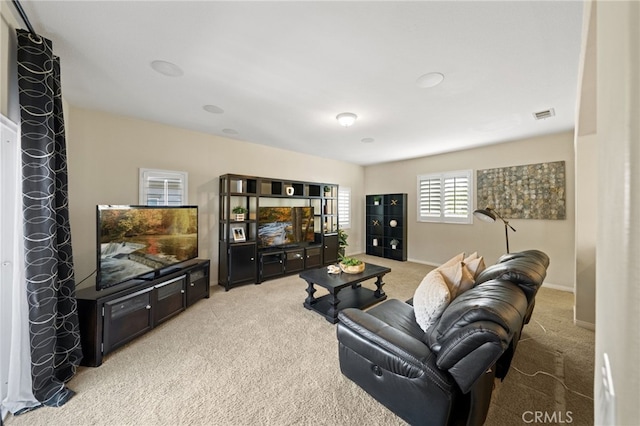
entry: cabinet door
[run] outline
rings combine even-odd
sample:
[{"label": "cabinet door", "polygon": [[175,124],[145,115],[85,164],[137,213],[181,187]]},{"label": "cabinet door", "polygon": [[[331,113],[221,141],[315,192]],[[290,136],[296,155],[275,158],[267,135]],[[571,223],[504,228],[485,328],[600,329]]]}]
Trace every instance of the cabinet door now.
[{"label": "cabinet door", "polygon": [[154,317],[154,325],[162,322],[177,314],[185,309],[186,305],[185,291],[186,275],[172,279],[154,286],[155,290],[155,296],[153,305]]},{"label": "cabinet door", "polygon": [[291,273],[304,270],[304,249],[300,249],[296,250],[286,251],[285,273]]},{"label": "cabinet door", "polygon": [[190,306],[197,301],[203,298],[208,298],[210,289],[209,272],[210,267],[208,261],[205,266],[195,268],[188,273],[186,300],[187,307]]},{"label": "cabinet door", "polygon": [[338,250],[339,246],[337,233],[336,235],[324,235],[324,241],[323,256],[325,265],[336,263],[338,259]]},{"label": "cabinet door", "polygon": [[260,257],[260,277],[261,281],[271,277],[279,276],[284,274],[284,253],[280,252],[274,253],[262,253]]},{"label": "cabinet door", "polygon": [[321,247],[309,247],[305,249],[305,264],[304,268],[307,269],[313,268],[320,267],[322,263],[321,251]]},{"label": "cabinet door", "polygon": [[381,195],[368,195],[366,199],[366,253],[370,255],[380,256],[380,257],[384,256],[384,207]]},{"label": "cabinet door", "polygon": [[152,323],[151,295],[154,288],[148,288],[139,292],[105,303],[104,308],[104,346],[103,353],[107,353],[151,329]]},{"label": "cabinet door", "polygon": [[234,284],[244,282],[256,282],[257,269],[256,266],[256,248],[255,244],[243,244],[241,245],[232,245],[229,249],[229,284]]}]

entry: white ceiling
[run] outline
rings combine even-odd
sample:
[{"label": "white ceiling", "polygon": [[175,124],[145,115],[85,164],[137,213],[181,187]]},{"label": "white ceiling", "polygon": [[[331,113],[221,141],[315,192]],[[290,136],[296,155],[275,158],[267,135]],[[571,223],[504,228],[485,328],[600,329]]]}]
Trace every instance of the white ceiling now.
[{"label": "white ceiling", "polygon": [[[573,129],[575,121],[577,81],[581,43],[582,1],[417,1],[349,1],[345,2],[227,1],[20,1],[36,31],[53,41],[55,53],[61,58],[63,96],[75,107],[101,110],[250,142],[366,165],[434,154]],[[172,62],[182,68],[184,75],[174,78],[159,74],[149,66],[154,59]],[[443,73],[444,81],[433,89],[418,88],[416,79],[429,72]],[[340,126],[334,117],[343,111],[358,114],[357,122],[350,128]],[[554,107],[555,117],[534,121],[533,113]],[[215,115],[204,110],[203,105],[215,105],[225,111]],[[374,138],[373,142],[363,143],[362,138]]]}]

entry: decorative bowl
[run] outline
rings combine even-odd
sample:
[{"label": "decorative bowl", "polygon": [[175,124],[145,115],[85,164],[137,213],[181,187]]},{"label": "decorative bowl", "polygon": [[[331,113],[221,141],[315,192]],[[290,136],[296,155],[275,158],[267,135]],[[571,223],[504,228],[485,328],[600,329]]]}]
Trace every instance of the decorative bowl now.
[{"label": "decorative bowl", "polygon": [[351,274],[355,274],[363,272],[365,268],[365,263],[363,262],[361,263],[353,266],[349,265],[349,266],[342,264],[344,263],[339,263],[339,267],[343,272]]}]

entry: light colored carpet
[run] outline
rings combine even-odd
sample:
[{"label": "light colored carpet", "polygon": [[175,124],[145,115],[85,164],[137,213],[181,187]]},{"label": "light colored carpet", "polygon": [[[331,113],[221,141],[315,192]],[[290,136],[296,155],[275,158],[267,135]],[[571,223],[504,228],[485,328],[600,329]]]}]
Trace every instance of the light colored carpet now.
[{"label": "light colored carpet", "polygon": [[[6,419],[6,426],[37,425],[351,425],[359,424],[400,425],[405,423],[340,374],[335,327],[318,314],[303,308],[306,283],[295,275],[255,285],[238,287],[226,292],[219,286],[212,287],[211,298],[202,300],[176,317],[106,357],[103,365],[97,368],[81,368],[68,386],[78,393],[62,408],[41,408],[32,412]],[[527,373],[544,370],[563,378],[570,388],[587,394],[591,393],[593,370],[593,332],[571,326],[571,294],[544,289],[540,292],[532,323],[528,325],[512,365]],[[549,376],[527,377],[512,369],[504,383],[496,388],[492,409],[487,424],[502,425],[522,424],[521,415],[525,410],[574,410],[574,424],[587,424],[592,415],[591,402],[566,390]],[[389,298],[408,299],[431,267],[410,262],[399,262],[375,257],[359,256],[366,261],[391,267],[392,272],[386,276],[384,289]],[[364,286],[375,288],[372,280]]]}]

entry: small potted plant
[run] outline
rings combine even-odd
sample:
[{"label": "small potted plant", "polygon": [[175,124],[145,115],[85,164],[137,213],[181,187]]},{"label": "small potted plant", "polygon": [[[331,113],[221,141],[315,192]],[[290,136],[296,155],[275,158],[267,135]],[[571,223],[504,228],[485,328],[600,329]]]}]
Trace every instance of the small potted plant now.
[{"label": "small potted plant", "polygon": [[379,205],[381,201],[381,197],[379,196],[375,196],[373,199],[374,206],[375,205]]},{"label": "small potted plant", "polygon": [[355,274],[363,272],[365,268],[365,263],[358,259],[351,257],[344,257],[339,261],[339,266],[342,271],[346,273]]},{"label": "small potted plant", "polygon": [[338,228],[337,234],[338,236],[338,242],[339,250],[338,248],[339,259],[341,259],[345,257],[346,246],[348,246],[347,240],[348,236],[348,235],[342,228]]},{"label": "small potted plant", "polygon": [[330,197],[331,195],[331,190],[330,186],[325,185],[324,188],[323,187],[325,197]]},{"label": "small potted plant", "polygon": [[391,247],[392,249],[396,249],[398,244],[399,244],[399,241],[396,239],[392,239],[390,242]]},{"label": "small potted plant", "polygon": [[235,215],[235,220],[238,221],[244,221],[245,219],[245,214],[249,212],[248,211],[245,207],[241,206],[237,206],[232,209],[232,213],[236,214]]}]

